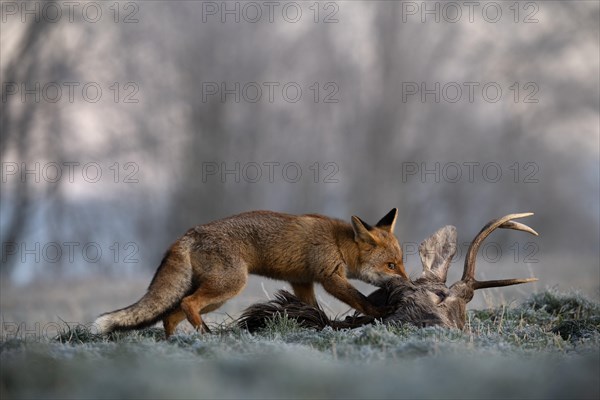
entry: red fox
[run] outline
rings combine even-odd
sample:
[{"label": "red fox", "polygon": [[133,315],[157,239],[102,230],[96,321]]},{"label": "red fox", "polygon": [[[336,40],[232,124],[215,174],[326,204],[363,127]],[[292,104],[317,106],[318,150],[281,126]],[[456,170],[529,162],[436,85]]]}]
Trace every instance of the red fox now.
[{"label": "red fox", "polygon": [[293,215],[268,211],[251,211],[198,226],[189,230],[169,248],[154,276],[145,295],[131,306],[101,315],[94,323],[100,333],[141,328],[162,320],[167,338],[173,333],[177,325],[186,318],[198,331],[209,331],[201,315],[215,310],[243,290],[249,273],[289,282],[298,298],[311,305],[317,306],[313,282],[319,282],[328,293],[364,314],[377,317],[383,316],[386,311],[372,305],[365,296],[350,284],[347,278],[358,279],[380,286],[396,275],[408,280],[403,263],[403,253],[393,232],[398,210],[394,208],[375,225],[371,226],[356,216],[351,219],[352,224],[317,214]]}]

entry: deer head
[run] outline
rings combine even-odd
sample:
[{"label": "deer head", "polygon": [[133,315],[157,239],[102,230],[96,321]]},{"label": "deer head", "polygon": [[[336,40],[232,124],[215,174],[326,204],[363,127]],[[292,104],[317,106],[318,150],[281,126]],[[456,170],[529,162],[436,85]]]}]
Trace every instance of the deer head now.
[{"label": "deer head", "polygon": [[[462,278],[448,287],[446,281],[449,267],[456,252],[457,240],[456,227],[446,226],[440,229],[420,244],[419,251],[423,269],[421,276],[413,281],[393,280],[367,297],[376,307],[386,307],[390,312],[382,319],[384,323],[409,323],[419,326],[429,326],[438,325],[450,328],[462,329],[466,321],[466,305],[473,299],[474,290],[533,282],[536,278],[479,281],[475,278],[476,258],[479,249],[484,240],[496,229],[511,229],[523,231],[538,236],[537,232],[528,226],[512,220],[530,216],[534,213],[508,214],[491,221],[482,228],[470,245],[465,260]],[[250,330],[254,330],[264,326],[267,320],[278,314],[286,314],[289,318],[296,319],[301,325],[321,329],[329,325],[338,329],[355,327],[374,322],[375,318],[356,314],[343,320],[330,320],[321,309],[303,303],[288,292],[279,291],[273,301],[254,305],[248,308],[241,317],[240,324]]]}]

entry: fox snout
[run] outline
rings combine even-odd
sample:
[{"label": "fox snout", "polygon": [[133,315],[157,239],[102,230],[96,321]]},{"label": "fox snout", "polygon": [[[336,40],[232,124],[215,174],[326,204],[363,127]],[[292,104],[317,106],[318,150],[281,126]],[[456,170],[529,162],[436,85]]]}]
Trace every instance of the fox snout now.
[{"label": "fox snout", "polygon": [[408,275],[407,274],[403,264],[401,264],[398,268],[397,275],[399,275],[404,279],[407,281],[409,281],[410,280]]},{"label": "fox snout", "polygon": [[408,281],[409,279],[404,267],[403,263],[389,262],[379,266],[366,269],[363,274],[363,280],[364,280],[376,286],[382,286],[391,280],[398,279],[402,279]]}]

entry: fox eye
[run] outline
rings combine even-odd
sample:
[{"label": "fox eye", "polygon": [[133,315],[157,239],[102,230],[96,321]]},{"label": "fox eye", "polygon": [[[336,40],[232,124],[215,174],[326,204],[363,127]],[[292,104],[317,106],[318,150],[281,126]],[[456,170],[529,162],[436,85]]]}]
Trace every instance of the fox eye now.
[{"label": "fox eye", "polygon": [[390,263],[392,262],[388,263],[388,268],[392,270],[396,269],[396,264],[394,263]]}]

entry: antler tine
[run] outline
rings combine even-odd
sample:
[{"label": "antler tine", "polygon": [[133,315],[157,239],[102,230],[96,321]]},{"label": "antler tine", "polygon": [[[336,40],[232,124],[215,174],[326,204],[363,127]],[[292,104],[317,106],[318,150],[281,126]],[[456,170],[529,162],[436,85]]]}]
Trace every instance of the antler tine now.
[{"label": "antler tine", "polygon": [[500,280],[478,281],[475,280],[471,283],[474,290],[494,287],[498,287],[507,286],[526,283],[538,281],[538,278],[527,278],[523,279],[510,279]]},{"label": "antler tine", "polygon": [[[528,226],[524,224],[518,222],[512,221],[508,221],[504,223],[498,228],[509,229],[520,230],[526,232],[527,232],[536,236],[540,236],[539,235],[535,230]],[[531,216],[534,213],[530,213]]]},{"label": "antler tine", "polygon": [[477,281],[474,276],[475,270],[475,264],[477,253],[482,242],[497,228],[506,229],[511,229],[523,231],[538,236],[537,232],[528,226],[511,220],[524,218],[535,214],[530,213],[524,213],[510,214],[500,218],[493,220],[486,224],[474,239],[469,247],[465,261],[463,275],[461,280],[465,282],[469,282],[474,290],[484,288],[505,286],[531,282],[536,281],[536,278],[518,279],[495,280],[489,281]]}]

